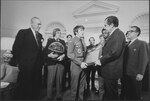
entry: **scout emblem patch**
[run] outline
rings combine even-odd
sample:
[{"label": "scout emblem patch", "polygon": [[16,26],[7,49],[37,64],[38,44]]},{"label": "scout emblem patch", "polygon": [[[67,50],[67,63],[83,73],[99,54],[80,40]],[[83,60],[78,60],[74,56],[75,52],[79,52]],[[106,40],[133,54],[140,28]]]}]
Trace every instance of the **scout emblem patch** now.
[{"label": "scout emblem patch", "polygon": [[79,49],[76,51],[80,54],[81,53],[81,49]]}]

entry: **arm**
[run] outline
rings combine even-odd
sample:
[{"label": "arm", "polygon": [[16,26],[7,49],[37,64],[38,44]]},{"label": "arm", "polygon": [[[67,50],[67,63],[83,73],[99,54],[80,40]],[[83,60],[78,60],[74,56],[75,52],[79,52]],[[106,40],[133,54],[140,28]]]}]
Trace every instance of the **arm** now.
[{"label": "arm", "polygon": [[138,67],[138,74],[144,75],[145,70],[147,65],[149,61],[148,54],[148,47],[146,43],[145,42],[141,44],[139,51],[139,60],[138,64],[139,62]]},{"label": "arm", "polygon": [[43,50],[43,53],[44,63],[46,66],[47,57],[47,53],[48,43],[48,39],[45,47]]},{"label": "arm", "polygon": [[12,52],[13,56],[10,62],[10,65],[17,65],[18,63],[21,52],[22,48],[24,45],[23,46],[24,36],[24,31],[22,30],[20,30],[17,35],[12,48]]},{"label": "arm", "polygon": [[52,39],[50,37],[47,41],[46,48],[45,46],[44,53],[44,59],[46,62],[48,58],[51,59],[55,58],[59,55],[58,54],[54,54],[54,52],[50,52],[48,48],[51,43],[52,43]]},{"label": "arm", "polygon": [[66,52],[66,45],[65,41],[62,40],[62,43],[64,47],[64,53],[57,58],[60,62],[61,61],[65,58],[67,50]]},{"label": "arm", "polygon": [[69,41],[71,42],[68,42],[68,46],[67,55],[75,64],[81,65],[82,61],[81,61],[77,58],[75,56],[74,49],[75,47],[73,41]]},{"label": "arm", "polygon": [[[40,34],[41,43],[45,42],[44,41],[43,35],[40,33]],[[43,52],[44,48],[42,44],[42,50]]]},{"label": "arm", "polygon": [[138,67],[138,72],[136,78],[137,81],[141,81],[143,78],[145,72],[146,66],[147,66],[149,61],[148,52],[148,47],[146,43],[144,42],[143,42],[140,47],[139,52],[139,59],[138,57],[139,61],[138,64],[139,62]]},{"label": "arm", "polygon": [[109,40],[111,42],[106,44],[111,44],[107,53],[103,55],[100,59],[101,64],[103,65],[115,60],[119,58],[122,53],[123,49],[124,49],[125,37],[124,38],[123,33],[120,33],[118,34],[114,37]]}]

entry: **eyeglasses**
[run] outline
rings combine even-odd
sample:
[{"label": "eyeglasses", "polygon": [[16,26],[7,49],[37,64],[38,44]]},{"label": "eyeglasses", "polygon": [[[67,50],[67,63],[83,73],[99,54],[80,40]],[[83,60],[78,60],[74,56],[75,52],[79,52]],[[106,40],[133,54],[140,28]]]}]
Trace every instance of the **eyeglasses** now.
[{"label": "eyeglasses", "polygon": [[126,33],[128,33],[131,32],[129,33],[135,32],[137,31],[131,30],[130,30]]}]

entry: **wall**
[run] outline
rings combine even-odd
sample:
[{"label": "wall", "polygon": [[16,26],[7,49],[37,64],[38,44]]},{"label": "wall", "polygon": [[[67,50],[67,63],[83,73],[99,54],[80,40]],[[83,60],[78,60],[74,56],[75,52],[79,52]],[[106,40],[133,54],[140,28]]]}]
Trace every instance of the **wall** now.
[{"label": "wall", "polygon": [[[72,15],[72,12],[79,8],[87,3],[91,2],[89,1],[64,1],[39,1],[41,0],[35,1],[21,1],[17,0],[19,1],[1,1],[1,37],[15,37],[19,29],[24,28],[28,28],[30,24],[30,21],[31,17],[36,16],[38,16],[42,21],[42,25],[41,32],[45,37],[45,31],[46,27],[50,22],[57,21],[63,24],[66,28],[67,34],[73,34],[73,27],[77,24],[75,21],[75,20]],[[130,23],[134,17],[140,13],[147,11],[149,11],[149,1],[109,1],[105,0],[107,1],[102,1],[104,2],[116,5],[118,5],[120,8],[119,12],[116,14],[120,20],[120,29],[126,32]],[[88,34],[87,36],[85,33],[85,37],[89,37],[93,35]],[[86,38],[86,42],[88,45],[88,38]],[[45,40],[45,42],[44,45],[46,42]]]}]

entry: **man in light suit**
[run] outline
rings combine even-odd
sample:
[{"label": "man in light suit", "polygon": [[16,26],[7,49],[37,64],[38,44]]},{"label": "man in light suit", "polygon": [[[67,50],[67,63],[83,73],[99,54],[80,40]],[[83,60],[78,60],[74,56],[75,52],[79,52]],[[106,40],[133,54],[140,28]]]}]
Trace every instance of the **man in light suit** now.
[{"label": "man in light suit", "polygon": [[144,41],[139,40],[138,37],[140,35],[141,31],[139,27],[135,26],[131,26],[127,34],[127,38],[129,41],[130,42],[127,47],[125,53],[125,66],[124,70],[125,74],[125,79],[124,83],[125,91],[125,98],[128,100],[139,100],[141,99],[141,95],[142,81],[145,72],[146,66],[147,66],[149,61],[148,48],[148,44]]},{"label": "man in light suit", "polygon": [[122,76],[123,60],[123,56],[125,44],[125,37],[123,32],[118,28],[119,22],[118,18],[114,16],[110,16],[106,18],[104,22],[104,29],[106,29],[110,34],[105,44],[102,49],[102,55],[95,63],[96,65],[100,65],[101,70],[101,74],[104,79],[104,87],[105,91],[104,98],[106,100],[117,100],[118,98],[118,79]]},{"label": "man in light suit", "polygon": [[42,81],[42,70],[43,60],[42,45],[43,39],[42,34],[39,33],[39,31],[41,27],[41,22],[39,18],[37,17],[33,17],[31,20],[31,27],[27,29],[21,29],[18,33],[16,37],[15,41],[13,45],[12,50],[13,57],[10,63],[12,65],[18,66],[20,71],[18,77],[18,84],[16,97],[18,97],[15,99],[27,100],[27,99],[31,100],[32,99],[36,99],[39,97]]}]

